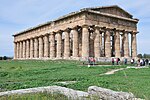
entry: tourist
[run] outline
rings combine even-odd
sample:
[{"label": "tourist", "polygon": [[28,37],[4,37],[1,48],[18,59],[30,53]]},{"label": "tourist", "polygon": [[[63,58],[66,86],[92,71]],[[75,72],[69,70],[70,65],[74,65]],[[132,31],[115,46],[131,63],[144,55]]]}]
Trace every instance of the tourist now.
[{"label": "tourist", "polygon": [[148,66],[149,60],[147,59],[145,60],[146,66]]},{"label": "tourist", "polygon": [[118,58],[116,58],[116,65],[118,65]]},{"label": "tourist", "polygon": [[112,65],[114,65],[114,58],[112,58]]},{"label": "tourist", "polygon": [[120,58],[118,58],[118,63],[120,66]]},{"label": "tourist", "polygon": [[140,59],[138,59],[137,62],[137,66],[140,67]]},{"label": "tourist", "polygon": [[143,60],[141,58],[140,60],[140,66],[144,65],[143,64]]},{"label": "tourist", "polygon": [[149,67],[150,65],[150,59],[149,61]]},{"label": "tourist", "polygon": [[131,64],[133,64],[133,59],[131,59]]},{"label": "tourist", "polygon": [[145,61],[146,60],[142,59],[143,60],[143,64],[141,65],[145,66]]},{"label": "tourist", "polygon": [[126,66],[127,62],[127,58],[124,59],[124,63]]}]

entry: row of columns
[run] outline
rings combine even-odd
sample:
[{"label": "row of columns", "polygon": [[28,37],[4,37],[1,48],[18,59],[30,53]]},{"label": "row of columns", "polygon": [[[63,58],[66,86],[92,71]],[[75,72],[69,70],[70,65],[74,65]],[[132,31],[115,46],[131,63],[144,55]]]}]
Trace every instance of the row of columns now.
[{"label": "row of columns", "polygon": [[[79,57],[79,45],[80,43],[82,47],[81,57],[89,57],[90,55],[90,40],[91,34],[90,36],[91,31],[88,30],[90,30],[90,26],[86,25],[81,26],[83,27],[77,27],[70,29],[69,28],[63,31],[53,32],[49,34],[46,34],[46,35],[33,38],[17,42],[13,43],[15,44],[15,50],[14,48],[15,54],[14,59],[23,58],[29,59],[36,58],[61,58],[63,57],[67,59],[68,58],[71,56],[74,57]],[[102,39],[101,28],[97,26],[94,26],[92,31],[94,39],[93,40],[94,44],[93,45],[94,54],[93,56],[97,58],[101,57]],[[112,50],[111,43],[111,29],[106,29],[105,27],[104,34],[104,44],[105,57],[111,57]],[[119,30],[115,30],[114,49],[115,47],[115,57],[121,57],[120,38],[120,32]],[[128,36],[129,32],[125,32],[125,30],[123,35],[124,37],[124,41],[123,45],[124,49],[124,57],[129,57],[129,40]],[[131,42],[132,48],[131,46],[132,57],[136,57],[137,55],[136,35],[136,33],[131,33]],[[71,49],[70,42],[70,34],[73,34],[72,41],[72,47]],[[64,48],[61,46],[63,46],[62,37],[62,32],[64,35]],[[79,36],[83,36],[82,37],[81,43],[79,42],[80,40]],[[79,28],[81,29],[81,33],[80,34],[78,30]],[[70,51],[72,48],[72,56]],[[78,35],[81,34],[83,35]],[[55,37],[56,34],[56,39]],[[63,51],[63,56],[62,54]]]}]

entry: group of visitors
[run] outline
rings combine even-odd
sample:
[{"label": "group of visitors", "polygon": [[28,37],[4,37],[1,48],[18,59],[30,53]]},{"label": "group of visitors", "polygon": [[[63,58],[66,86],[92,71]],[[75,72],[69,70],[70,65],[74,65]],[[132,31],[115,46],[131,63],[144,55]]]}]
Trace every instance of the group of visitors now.
[{"label": "group of visitors", "polygon": [[96,58],[90,57],[88,59],[88,65],[95,65],[96,60],[94,59]]},{"label": "group of visitors", "polygon": [[120,64],[120,58],[112,58],[112,65],[115,65],[115,62],[117,66],[118,65]]},{"label": "group of visitors", "polygon": [[[130,61],[131,65],[133,65],[137,64],[137,66],[148,66],[149,65],[150,67],[150,60],[148,59],[138,59],[136,62],[135,59],[131,59]],[[112,65],[116,65],[114,64],[119,65],[121,64],[121,62],[120,58],[112,58]],[[126,65],[128,61],[127,58],[124,58],[122,61],[122,63]]]},{"label": "group of visitors", "polygon": [[146,66],[150,65],[150,60],[148,59],[138,59],[137,62],[137,66]]}]

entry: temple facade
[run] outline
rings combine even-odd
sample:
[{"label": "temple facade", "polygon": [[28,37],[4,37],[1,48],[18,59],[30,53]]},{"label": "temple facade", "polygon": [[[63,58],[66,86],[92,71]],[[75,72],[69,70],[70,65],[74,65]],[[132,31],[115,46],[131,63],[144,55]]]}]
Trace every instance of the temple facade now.
[{"label": "temple facade", "polygon": [[137,29],[137,24],[139,20],[135,18],[130,14],[121,8],[115,5],[113,6],[100,7],[90,8],[85,8],[80,10],[61,17],[53,21],[48,22],[31,28],[18,33],[14,34],[14,59],[81,59],[81,58],[85,59],[89,57],[93,57],[97,59],[106,58],[116,57],[119,58],[136,58],[137,56],[137,45],[136,36],[138,32]]}]

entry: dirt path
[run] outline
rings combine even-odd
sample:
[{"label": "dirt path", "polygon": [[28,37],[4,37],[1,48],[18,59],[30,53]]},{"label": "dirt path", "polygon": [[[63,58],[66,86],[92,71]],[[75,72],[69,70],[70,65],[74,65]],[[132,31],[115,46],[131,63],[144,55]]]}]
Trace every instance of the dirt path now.
[{"label": "dirt path", "polygon": [[120,69],[115,69],[102,74],[99,75],[110,75],[115,73],[116,72],[127,69],[128,68],[118,68]]}]

